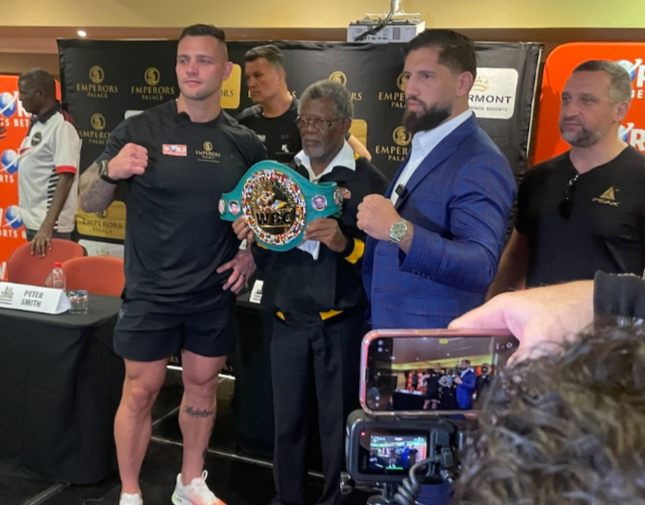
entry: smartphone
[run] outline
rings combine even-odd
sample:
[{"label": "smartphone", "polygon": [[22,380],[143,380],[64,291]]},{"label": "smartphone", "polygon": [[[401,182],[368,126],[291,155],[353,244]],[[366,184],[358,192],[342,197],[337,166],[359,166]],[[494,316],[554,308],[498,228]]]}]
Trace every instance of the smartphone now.
[{"label": "smartphone", "polygon": [[470,418],[479,411],[495,375],[519,346],[517,339],[510,333],[498,330],[459,330],[438,329],[434,330],[378,330],[369,332],[362,341],[360,396],[362,408],[371,415],[462,415]]}]

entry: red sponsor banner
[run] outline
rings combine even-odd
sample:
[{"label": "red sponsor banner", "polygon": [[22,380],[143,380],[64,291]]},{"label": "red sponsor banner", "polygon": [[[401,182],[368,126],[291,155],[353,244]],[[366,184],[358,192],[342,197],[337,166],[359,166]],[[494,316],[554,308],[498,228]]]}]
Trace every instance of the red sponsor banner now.
[{"label": "red sponsor banner", "polygon": [[7,138],[0,140],[0,280],[6,280],[6,261],[11,252],[25,241],[24,234],[24,229],[18,209],[18,183],[19,147],[27,132],[29,125],[29,114],[25,112],[18,97],[18,76],[0,76],[0,123],[7,128]]},{"label": "red sponsor banner", "polygon": [[[7,137],[0,140],[0,281],[6,280],[6,261],[13,250],[25,242],[24,227],[19,213],[18,198],[19,148],[29,128],[30,116],[23,108],[19,99],[18,84],[18,76],[0,76],[0,123],[7,128]],[[57,82],[57,95],[60,96],[59,86]]]},{"label": "red sponsor banner", "polygon": [[628,71],[632,80],[633,95],[629,113],[621,125],[619,134],[626,142],[645,153],[645,43],[571,43],[559,46],[549,55],[545,65],[541,92],[539,120],[534,159],[534,165],[560,154],[569,148],[568,144],[561,139],[558,126],[561,93],[570,74],[577,65],[588,60],[608,60],[618,62]]}]

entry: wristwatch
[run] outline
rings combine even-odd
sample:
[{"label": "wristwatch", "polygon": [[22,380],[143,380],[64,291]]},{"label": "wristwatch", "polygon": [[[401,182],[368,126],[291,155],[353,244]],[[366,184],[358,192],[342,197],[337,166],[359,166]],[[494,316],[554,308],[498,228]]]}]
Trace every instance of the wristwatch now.
[{"label": "wristwatch", "polygon": [[404,238],[408,232],[408,228],[407,221],[402,219],[392,225],[389,230],[389,238],[390,242],[399,244]]},{"label": "wristwatch", "polygon": [[99,170],[98,172],[100,179],[111,184],[118,184],[118,181],[110,178],[108,175],[108,160],[102,160],[99,165]]}]

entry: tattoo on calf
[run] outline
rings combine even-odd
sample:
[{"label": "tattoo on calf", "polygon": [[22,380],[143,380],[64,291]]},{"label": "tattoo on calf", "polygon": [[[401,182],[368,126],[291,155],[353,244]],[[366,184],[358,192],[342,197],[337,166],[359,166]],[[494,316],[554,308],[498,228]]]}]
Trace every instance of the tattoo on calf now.
[{"label": "tattoo on calf", "polygon": [[204,418],[214,415],[214,409],[210,410],[206,409],[202,410],[189,405],[184,406],[184,413],[191,417],[198,418]]}]

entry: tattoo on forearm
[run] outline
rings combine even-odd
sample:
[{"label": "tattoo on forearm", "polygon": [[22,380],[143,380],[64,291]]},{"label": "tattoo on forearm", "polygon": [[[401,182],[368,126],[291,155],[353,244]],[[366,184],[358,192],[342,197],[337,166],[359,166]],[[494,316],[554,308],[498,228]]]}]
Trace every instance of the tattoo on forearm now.
[{"label": "tattoo on forearm", "polygon": [[98,212],[106,209],[110,205],[114,198],[114,194],[117,186],[104,181],[99,177],[98,170],[98,165],[94,162],[82,175],[79,182],[79,206],[86,212]]},{"label": "tattoo on forearm", "polygon": [[189,405],[184,406],[184,413],[191,417],[198,418],[205,418],[214,415],[215,409],[210,410],[206,409],[202,410]]}]

